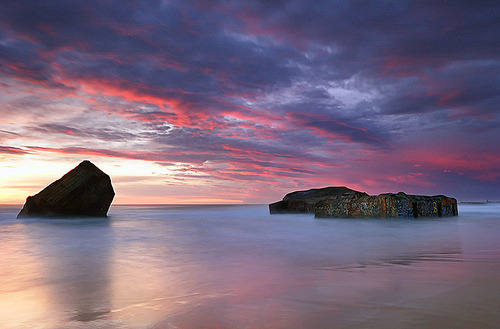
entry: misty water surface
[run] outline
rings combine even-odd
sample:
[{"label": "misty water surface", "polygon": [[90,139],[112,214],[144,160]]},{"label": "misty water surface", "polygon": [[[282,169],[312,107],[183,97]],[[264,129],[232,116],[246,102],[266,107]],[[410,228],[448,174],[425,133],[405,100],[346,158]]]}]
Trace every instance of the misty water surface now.
[{"label": "misty water surface", "polygon": [[459,205],[460,217],[425,220],[335,219],[316,219],[311,215],[269,215],[266,206],[113,206],[108,219],[41,219],[15,220],[18,207],[4,206],[0,208],[0,322],[7,328],[339,328],[433,328],[445,326],[457,328],[482,328],[497,323],[499,307],[498,294],[500,267],[499,219],[500,209],[498,204]]}]

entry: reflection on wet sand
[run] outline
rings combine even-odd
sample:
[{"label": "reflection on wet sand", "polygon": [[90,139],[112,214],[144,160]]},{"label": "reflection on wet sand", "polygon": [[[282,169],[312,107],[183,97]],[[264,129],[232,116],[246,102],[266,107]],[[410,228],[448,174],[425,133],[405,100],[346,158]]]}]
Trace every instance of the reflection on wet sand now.
[{"label": "reflection on wet sand", "polygon": [[[332,324],[346,325],[370,320],[382,311],[403,309],[405,301],[432,296],[454,288],[462,279],[459,272],[463,270],[460,249],[455,240],[449,244],[442,245],[443,250],[434,253],[394,258],[369,263],[334,266],[298,266],[292,258],[276,255],[241,255],[212,259],[209,265],[205,259],[192,259],[180,268],[166,259],[162,270],[151,277],[140,267],[127,265],[126,259],[135,255],[123,255],[120,273],[126,274],[117,280],[128,278],[142,278],[143,293],[133,295],[122,290],[118,299],[130,305],[114,311],[117,317],[125,316],[134,323],[155,323],[154,328],[251,328],[331,328]],[[168,258],[168,254],[175,250],[176,243],[170,244],[164,243],[154,251],[155,256]],[[147,297],[148,293],[165,296],[156,299]],[[456,267],[443,266],[443,262],[458,263]],[[136,245],[134,249],[145,251],[141,245]]]},{"label": "reflection on wet sand", "polygon": [[461,260],[460,254],[443,254],[420,255],[407,262],[393,261],[324,269],[290,269],[289,275],[275,281],[280,275],[273,272],[273,267],[260,268],[270,278],[268,283],[258,279],[254,280],[249,272],[247,277],[239,273],[241,280],[236,280],[233,287],[228,281],[225,295],[208,297],[198,296],[191,306],[156,323],[155,328],[237,328],[243,326],[247,328],[404,328],[433,328],[437,325],[452,323],[454,328],[484,328],[495,324],[499,318],[491,307],[498,305],[496,284],[500,282],[495,276],[499,269],[498,263],[485,271],[476,271],[477,264]]},{"label": "reflection on wet sand", "polygon": [[0,227],[1,232],[0,247],[0,262],[1,266],[0,271],[0,323],[7,328],[12,328],[25,326],[45,319],[48,308],[45,302],[49,294],[46,288],[38,284],[37,275],[40,271],[41,264],[36,260],[36,254],[31,252],[27,245],[28,241],[14,232],[22,230],[22,226],[17,224],[17,227]]},{"label": "reflection on wet sand", "polygon": [[[109,270],[113,257],[113,248],[111,231],[108,220],[96,220],[84,224],[78,223],[65,223],[55,224],[51,243],[39,246],[40,250],[44,255],[46,262],[43,269],[45,278],[51,282],[51,304],[57,309],[63,310],[65,314],[69,317],[67,325],[69,326],[71,321],[82,322],[89,322],[101,318],[107,314],[111,308],[110,275]],[[32,241],[37,241],[36,237],[31,237]],[[75,230],[74,225],[80,226]],[[45,229],[43,234],[48,233]]]},{"label": "reflection on wet sand", "polygon": [[[112,259],[112,238],[108,220],[93,220],[88,222],[57,220],[45,220],[37,222],[27,222],[22,230],[24,234],[18,236],[23,238],[16,242],[13,258],[8,263],[13,264],[10,275],[25,282],[19,285],[16,297],[22,296],[19,304],[7,295],[2,293],[2,300],[16,309],[8,316],[13,327],[22,323],[38,324],[43,328],[78,327],[106,316],[111,307],[111,299],[109,270]],[[18,267],[14,264],[30,264],[28,268]]]}]

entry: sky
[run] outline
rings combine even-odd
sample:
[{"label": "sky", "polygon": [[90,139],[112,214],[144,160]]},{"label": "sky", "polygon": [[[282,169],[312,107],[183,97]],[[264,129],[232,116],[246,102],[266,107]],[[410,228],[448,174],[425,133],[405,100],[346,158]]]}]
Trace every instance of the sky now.
[{"label": "sky", "polygon": [[402,191],[413,194],[446,194],[461,201],[500,200],[500,5],[495,1],[145,1],[15,1],[0,1],[0,203],[20,204],[87,158],[111,176],[116,195],[114,203],[266,203],[279,200],[289,191],[329,186],[345,186],[372,194]]}]

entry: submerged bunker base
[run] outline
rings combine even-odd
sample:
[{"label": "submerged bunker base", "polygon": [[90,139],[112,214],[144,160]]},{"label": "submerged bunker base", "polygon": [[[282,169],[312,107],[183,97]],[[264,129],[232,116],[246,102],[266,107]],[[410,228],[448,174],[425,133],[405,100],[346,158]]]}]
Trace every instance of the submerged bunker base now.
[{"label": "submerged bunker base", "polygon": [[457,200],[443,195],[430,196],[418,195],[409,195],[403,192],[382,194],[375,196],[371,196],[366,193],[353,190],[343,187],[327,187],[327,188],[298,191],[287,194],[282,201],[269,204],[270,214],[285,213],[314,213],[316,217],[327,218],[360,218],[364,217],[401,218],[435,217],[458,216]]},{"label": "submerged bunker base", "polygon": [[371,196],[365,193],[357,193],[339,196],[329,199],[322,200],[316,203],[314,209],[315,217],[328,218],[349,218],[372,217],[395,218],[442,217],[458,215],[458,209],[456,199],[448,197],[442,195],[434,196],[408,195],[402,192],[395,194],[389,193],[376,196]]}]

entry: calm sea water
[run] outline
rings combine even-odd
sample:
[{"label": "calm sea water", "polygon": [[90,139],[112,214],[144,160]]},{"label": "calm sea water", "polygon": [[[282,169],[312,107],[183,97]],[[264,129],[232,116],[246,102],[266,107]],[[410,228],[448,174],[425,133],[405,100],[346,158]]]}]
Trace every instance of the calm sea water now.
[{"label": "calm sea water", "polygon": [[500,324],[500,204],[491,204],[459,205],[460,217],[429,220],[376,220],[316,219],[311,215],[269,215],[266,206],[112,206],[109,219],[83,219],[61,220],[38,219],[20,220],[14,219],[20,207],[0,206],[0,328],[492,328]]}]

